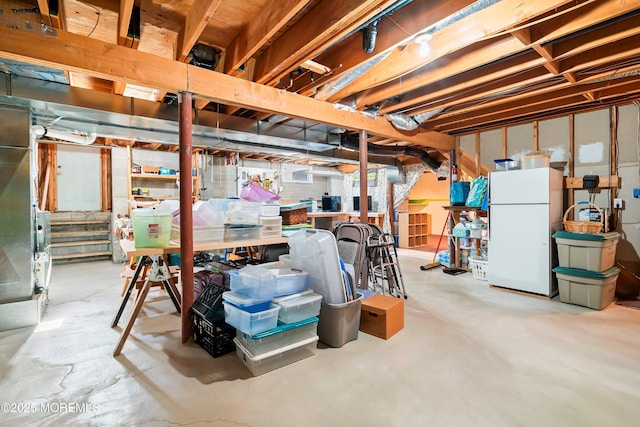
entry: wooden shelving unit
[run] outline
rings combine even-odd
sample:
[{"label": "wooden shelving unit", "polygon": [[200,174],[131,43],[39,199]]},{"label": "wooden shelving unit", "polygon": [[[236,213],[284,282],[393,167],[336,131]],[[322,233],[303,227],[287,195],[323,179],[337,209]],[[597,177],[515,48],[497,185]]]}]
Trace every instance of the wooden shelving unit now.
[{"label": "wooden shelving unit", "polygon": [[[129,196],[129,200],[139,202],[160,202],[164,200],[179,200],[179,189],[177,185],[173,185],[169,186],[169,184],[174,183],[179,179],[182,184],[184,176],[180,175],[165,175],[145,173],[132,173],[132,159],[131,150],[128,151],[129,163],[128,181],[129,187],[128,192]],[[191,178],[193,194],[193,202],[199,200],[200,177],[197,173],[195,176],[187,175],[187,179]],[[142,194],[133,194],[131,189],[136,187],[145,188],[150,189],[150,194],[146,195]],[[197,162],[197,157],[194,153],[194,169],[199,170]],[[131,216],[133,206],[129,205],[129,213]],[[164,194],[159,194],[164,190]]]},{"label": "wooden shelving unit", "polygon": [[425,213],[399,212],[398,217],[398,242],[400,247],[405,248],[413,248],[427,245],[427,240],[429,232],[429,214]]}]

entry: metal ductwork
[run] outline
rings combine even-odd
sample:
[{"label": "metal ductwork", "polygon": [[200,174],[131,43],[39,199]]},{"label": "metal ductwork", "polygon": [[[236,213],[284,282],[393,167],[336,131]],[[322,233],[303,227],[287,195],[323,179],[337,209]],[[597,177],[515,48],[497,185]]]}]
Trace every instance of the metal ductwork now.
[{"label": "metal ductwork", "polygon": [[[411,147],[391,146],[382,146],[370,143],[367,144],[369,154],[390,157],[395,157],[402,155],[417,158],[423,162],[428,167],[431,172],[440,174],[442,163],[428,154],[426,150]],[[345,133],[341,135],[341,145],[345,148],[355,150],[359,150],[359,141],[357,135],[349,135]]]},{"label": "metal ductwork", "polygon": [[370,23],[367,27],[363,29],[363,48],[366,53],[371,53],[374,51],[376,42],[377,34],[377,28],[378,22],[377,20]]},{"label": "metal ductwork", "polygon": [[444,109],[438,109],[431,111],[413,116],[409,116],[401,113],[395,113],[385,114],[385,118],[391,122],[395,128],[402,130],[412,130],[416,129],[419,125],[425,122],[430,118],[440,113]]}]

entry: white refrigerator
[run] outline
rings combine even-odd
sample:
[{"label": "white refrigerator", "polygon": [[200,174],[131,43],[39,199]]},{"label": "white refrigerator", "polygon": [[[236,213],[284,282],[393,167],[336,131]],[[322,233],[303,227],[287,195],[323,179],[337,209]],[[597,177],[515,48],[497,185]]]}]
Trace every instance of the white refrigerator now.
[{"label": "white refrigerator", "polygon": [[554,232],[562,229],[563,206],[563,176],[562,171],[550,168],[527,169],[495,172],[489,174],[489,203],[488,280],[491,285],[547,296],[557,295],[557,283],[551,269],[557,265],[557,253],[552,236]]}]

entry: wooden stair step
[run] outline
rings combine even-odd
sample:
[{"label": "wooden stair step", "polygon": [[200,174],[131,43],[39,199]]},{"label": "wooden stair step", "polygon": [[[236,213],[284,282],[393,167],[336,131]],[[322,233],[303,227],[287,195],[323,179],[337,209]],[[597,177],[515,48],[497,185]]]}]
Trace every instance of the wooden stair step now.
[{"label": "wooden stair step", "polygon": [[51,232],[50,235],[52,238],[57,237],[63,237],[86,236],[90,236],[94,235],[107,234],[111,231],[107,229],[101,229],[99,230],[90,230],[68,231],[59,231]]},{"label": "wooden stair step", "polygon": [[51,247],[53,248],[58,247],[70,247],[74,246],[93,245],[98,245],[102,244],[103,245],[109,244],[112,242],[109,240],[91,240],[89,241],[84,241],[62,242],[57,242],[51,243]]},{"label": "wooden stair step", "polygon": [[52,260],[70,259],[85,258],[103,256],[110,256],[112,255],[111,251],[97,251],[93,252],[89,252],[69,254],[64,254],[52,255]]},{"label": "wooden stair step", "polygon": [[109,224],[110,220],[108,219],[104,219],[106,220],[84,220],[62,221],[51,221],[51,226],[75,225],[96,224]]}]

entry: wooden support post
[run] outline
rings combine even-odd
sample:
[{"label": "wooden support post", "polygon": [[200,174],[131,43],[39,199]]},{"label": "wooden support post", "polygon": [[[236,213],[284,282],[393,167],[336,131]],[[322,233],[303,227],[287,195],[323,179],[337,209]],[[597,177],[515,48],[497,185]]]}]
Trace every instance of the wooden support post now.
[{"label": "wooden support post", "polygon": [[[447,216],[448,239],[448,243],[449,259],[450,259],[449,266],[452,267],[456,265],[455,237],[453,237],[453,230],[455,223],[453,216],[453,209],[450,207],[451,214]],[[449,175],[450,181],[450,186],[452,183],[452,174],[451,167],[457,163],[457,153],[455,148],[449,152],[450,166],[450,171]],[[456,142],[456,147],[458,144]],[[460,171],[457,173],[460,174]]]},{"label": "wooden support post", "polygon": [[111,199],[112,201],[111,187],[110,182],[111,184],[111,150],[107,149],[101,149],[100,155],[101,157],[101,211],[106,212],[111,211]]},{"label": "wooden support post", "polygon": [[480,132],[476,132],[475,137],[475,176],[477,177],[481,175],[481,165],[480,144]]},{"label": "wooden support post", "polygon": [[394,235],[394,224],[395,220],[394,215],[394,184],[388,181],[388,195],[387,193],[388,201],[388,211],[387,213],[389,220],[390,227],[389,234]]},{"label": "wooden support post", "polygon": [[[569,117],[569,148],[568,171],[568,177],[571,178],[575,176],[575,172],[574,170],[575,166],[574,162],[575,146],[575,117],[572,113]],[[572,206],[575,202],[575,197],[573,189],[568,189],[568,206]],[[574,221],[575,217],[574,212],[569,212],[569,219]]]},{"label": "wooden support post", "polygon": [[502,131],[502,156],[503,158],[507,158],[508,147],[507,134],[507,128],[503,126]]},{"label": "wooden support post", "polygon": [[540,150],[539,141],[539,125],[538,121],[534,121],[533,124],[533,134],[534,142],[533,140],[534,146],[534,151],[536,151],[536,152]]},{"label": "wooden support post", "polygon": [[359,160],[360,182],[360,220],[361,224],[368,224],[368,188],[367,183],[368,155],[367,134],[366,130],[360,130],[359,135]]},{"label": "wooden support post", "polygon": [[[618,151],[617,153],[618,145],[617,141],[618,119],[618,106],[610,106],[610,145],[611,149],[610,156],[610,170],[609,172],[611,176],[617,175],[618,163]],[[610,212],[613,212],[614,200],[618,194],[618,186],[609,189],[609,208]],[[607,218],[610,229],[617,229],[617,215],[611,215]]]},{"label": "wooden support post", "polygon": [[53,212],[57,212],[58,208],[57,207],[58,194],[57,183],[57,144],[48,144],[47,151],[47,164],[50,164],[52,173],[50,173],[48,187],[47,210]]},{"label": "wooden support post", "polygon": [[192,213],[193,197],[192,174],[192,94],[188,92],[180,92],[179,121],[179,156],[181,183],[180,188],[180,240],[182,299],[182,310],[181,314],[182,324],[182,342],[186,343],[193,335],[193,321],[190,309],[194,301],[193,244]]}]

